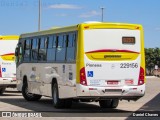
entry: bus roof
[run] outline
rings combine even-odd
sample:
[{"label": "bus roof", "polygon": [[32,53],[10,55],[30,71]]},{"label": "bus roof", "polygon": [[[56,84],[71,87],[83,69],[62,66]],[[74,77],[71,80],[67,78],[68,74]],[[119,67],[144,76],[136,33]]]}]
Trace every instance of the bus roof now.
[{"label": "bus roof", "polygon": [[73,31],[78,30],[78,27],[81,26],[92,26],[89,28],[104,28],[102,27],[107,28],[105,27],[110,28],[115,28],[119,29],[117,28],[121,29],[119,28],[134,29],[142,29],[142,26],[140,24],[136,24],[120,23],[116,23],[100,22],[96,22],[92,21],[94,22],[86,22],[71,26],[63,27],[57,27],[46,30],[36,32],[21,34],[20,38],[24,38],[38,36],[50,34],[51,34],[55,33],[54,34],[62,32],[62,33],[65,32]]},{"label": "bus roof", "polygon": [[19,38],[19,36],[15,35],[7,35],[5,36],[0,36],[0,40],[18,40]]},{"label": "bus roof", "polygon": [[60,27],[53,28],[46,30],[36,32],[30,33],[21,34],[20,37],[21,38],[32,37],[41,35],[45,35],[50,34],[62,32],[73,31],[77,30],[78,26],[77,28],[77,25],[73,25],[75,26]]}]

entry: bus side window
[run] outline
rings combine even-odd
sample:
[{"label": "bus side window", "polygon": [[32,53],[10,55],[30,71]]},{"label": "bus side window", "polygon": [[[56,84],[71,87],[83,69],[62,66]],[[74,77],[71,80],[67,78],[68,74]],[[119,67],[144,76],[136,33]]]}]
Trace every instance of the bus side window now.
[{"label": "bus side window", "polygon": [[22,61],[22,44],[20,43],[18,43],[16,49],[15,54],[16,60],[15,58],[16,63],[21,63]]},{"label": "bus side window", "polygon": [[67,47],[67,52],[66,56],[67,62],[74,62],[75,60],[75,44],[76,40],[75,35],[76,34],[70,33],[67,38],[68,38],[67,42],[68,40]]},{"label": "bus side window", "polygon": [[20,44],[19,51],[19,62],[22,62],[22,55],[23,51],[22,53],[23,50],[21,45]]},{"label": "bus side window", "polygon": [[30,40],[28,38],[26,41],[25,39],[24,48],[24,61],[29,62],[30,60]]},{"label": "bus side window", "polygon": [[66,49],[66,41],[65,43],[66,37],[63,35],[59,35],[57,41],[58,39],[58,44],[56,52],[56,61],[59,62],[64,62],[65,60],[65,55],[66,51],[65,53]]},{"label": "bus side window", "polygon": [[56,47],[56,36],[50,36],[48,39],[48,43],[47,56],[47,61],[50,62],[55,61],[55,57]]},{"label": "bus side window", "polygon": [[47,57],[46,59],[46,52],[48,40],[48,37],[42,37],[40,40],[40,44],[39,47],[40,45],[39,51],[38,60],[41,61],[46,61]]},{"label": "bus side window", "polygon": [[39,39],[37,38],[33,38],[32,41],[31,55],[31,59],[33,62],[38,60],[38,43]]}]

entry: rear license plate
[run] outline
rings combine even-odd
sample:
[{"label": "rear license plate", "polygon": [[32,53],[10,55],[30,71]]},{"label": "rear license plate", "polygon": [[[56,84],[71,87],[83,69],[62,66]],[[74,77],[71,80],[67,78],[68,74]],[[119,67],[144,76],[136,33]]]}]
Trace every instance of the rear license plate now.
[{"label": "rear license plate", "polygon": [[119,81],[107,81],[107,84],[110,85],[118,85]]}]

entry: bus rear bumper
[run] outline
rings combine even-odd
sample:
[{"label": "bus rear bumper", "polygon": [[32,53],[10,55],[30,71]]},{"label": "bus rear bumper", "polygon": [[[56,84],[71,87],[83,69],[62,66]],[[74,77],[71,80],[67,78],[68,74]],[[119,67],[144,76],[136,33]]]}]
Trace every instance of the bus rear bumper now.
[{"label": "bus rear bumper", "polygon": [[0,87],[9,87],[16,88],[16,86],[17,82],[15,78],[0,78]]},{"label": "bus rear bumper", "polygon": [[113,86],[111,87],[97,87],[89,86],[77,85],[77,96],[81,98],[94,99],[112,99],[114,98],[119,99],[132,100],[136,100],[143,96],[144,96],[145,92],[145,84],[138,86],[122,86],[116,87],[118,86],[114,87]]}]

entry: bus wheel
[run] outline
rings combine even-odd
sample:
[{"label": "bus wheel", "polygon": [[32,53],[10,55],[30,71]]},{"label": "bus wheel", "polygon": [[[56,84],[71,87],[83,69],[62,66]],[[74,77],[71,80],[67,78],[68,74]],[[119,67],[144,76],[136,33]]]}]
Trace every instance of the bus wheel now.
[{"label": "bus wheel", "polygon": [[100,107],[103,108],[110,108],[112,101],[113,100],[100,100],[99,103]]},{"label": "bus wheel", "polygon": [[28,86],[27,82],[24,82],[23,86],[22,87],[22,94],[24,98],[28,101],[36,101],[38,100],[43,96],[34,94],[28,92]]},{"label": "bus wheel", "polygon": [[111,99],[109,100],[100,100],[99,103],[101,108],[116,108],[118,106],[119,102],[119,100],[117,99]]},{"label": "bus wheel", "polygon": [[0,88],[0,95],[2,95],[5,91],[6,88],[4,87],[5,88]]},{"label": "bus wheel", "polygon": [[116,108],[117,107],[119,103],[119,99],[112,99],[111,106],[111,108]]},{"label": "bus wheel", "polygon": [[58,90],[58,86],[57,83],[54,83],[52,89],[52,98],[53,104],[55,108],[61,108],[65,107],[65,100],[59,98]]}]

